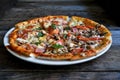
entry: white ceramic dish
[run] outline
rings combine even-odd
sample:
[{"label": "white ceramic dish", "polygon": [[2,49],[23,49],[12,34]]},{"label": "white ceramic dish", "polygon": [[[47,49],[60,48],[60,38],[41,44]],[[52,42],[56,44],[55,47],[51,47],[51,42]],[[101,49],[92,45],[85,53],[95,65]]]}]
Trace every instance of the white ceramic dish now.
[{"label": "white ceramic dish", "polygon": [[[93,56],[91,57],[78,60],[70,61],[60,61],[50,60],[40,59],[32,57],[28,57],[20,55],[8,48],[7,49],[10,53],[16,57],[26,61],[39,64],[50,65],[69,65],[81,63],[89,61],[94,59],[104,54],[110,47],[112,43],[112,36],[111,38],[111,42],[105,49],[100,52],[95,56]],[[9,35],[12,31],[13,30],[15,29],[13,28],[11,28],[6,34],[4,37],[4,46],[8,46],[9,45],[9,41],[8,37]]]}]

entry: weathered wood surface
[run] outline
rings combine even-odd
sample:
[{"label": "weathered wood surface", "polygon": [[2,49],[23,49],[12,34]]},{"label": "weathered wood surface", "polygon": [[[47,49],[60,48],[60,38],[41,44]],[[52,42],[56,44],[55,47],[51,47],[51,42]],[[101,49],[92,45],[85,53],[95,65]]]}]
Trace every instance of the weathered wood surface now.
[{"label": "weathered wood surface", "polygon": [[[119,75],[120,73],[118,72],[98,72],[100,73],[96,72],[77,72],[71,71],[73,72],[69,71],[57,71],[53,70],[55,71],[44,71],[38,72],[40,71],[36,72],[32,71],[34,72],[25,72],[27,71],[19,72],[9,72],[5,73],[7,72],[2,72],[2,75],[0,72],[0,79],[3,80],[118,80],[120,79]],[[2,77],[5,76],[7,77]]]},{"label": "weathered wood surface", "polygon": [[[110,18],[104,11],[101,7],[94,3],[93,0],[60,0],[62,1],[56,0],[51,1],[49,0],[44,1],[42,0],[35,0],[37,1],[31,0],[18,0],[21,1],[15,4],[17,5],[13,7],[7,11],[5,13],[0,20],[0,80],[27,80],[25,79],[34,80],[49,80],[74,80],[72,79],[79,80],[120,80],[120,26],[116,25],[115,22],[110,19]],[[13,27],[15,23],[25,20],[30,19],[36,17],[45,16],[48,15],[68,15],[70,16],[75,15],[89,18],[94,20],[105,25],[109,28],[112,33],[113,43],[110,49],[103,55],[96,59],[85,63],[68,66],[52,66],[40,65],[27,62],[19,59],[10,54],[5,48],[3,44],[3,38],[5,34],[9,29]]]}]

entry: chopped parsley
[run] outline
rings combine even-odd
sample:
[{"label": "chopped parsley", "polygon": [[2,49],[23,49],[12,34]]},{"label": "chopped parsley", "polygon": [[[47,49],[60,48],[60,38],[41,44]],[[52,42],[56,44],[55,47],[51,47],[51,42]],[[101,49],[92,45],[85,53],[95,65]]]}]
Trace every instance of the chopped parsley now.
[{"label": "chopped parsley", "polygon": [[53,25],[52,23],[51,28],[56,29],[56,25],[54,23]]},{"label": "chopped parsley", "polygon": [[41,32],[39,32],[38,35],[38,37],[43,37],[45,35]]},{"label": "chopped parsley", "polygon": [[42,42],[38,41],[40,42],[36,42],[33,44],[38,45]]},{"label": "chopped parsley", "polygon": [[66,33],[65,35],[64,33],[63,38],[66,39],[67,37]]},{"label": "chopped parsley", "polygon": [[63,46],[59,44],[53,44],[52,47],[56,49],[63,48]]},{"label": "chopped parsley", "polygon": [[65,27],[64,30],[70,30],[70,27]]},{"label": "chopped parsley", "polygon": [[40,27],[36,28],[34,29],[36,30],[42,30],[42,28]]}]

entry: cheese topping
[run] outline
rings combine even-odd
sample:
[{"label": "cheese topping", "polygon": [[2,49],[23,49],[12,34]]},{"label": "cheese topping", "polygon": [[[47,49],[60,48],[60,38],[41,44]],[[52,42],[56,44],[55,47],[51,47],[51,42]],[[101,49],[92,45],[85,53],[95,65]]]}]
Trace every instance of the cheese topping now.
[{"label": "cheese topping", "polygon": [[[102,41],[101,38],[104,38],[104,35],[100,33],[102,32],[98,30],[96,26],[93,26],[91,27],[83,23],[85,22],[81,21],[76,21],[71,18],[67,18],[66,20],[61,18],[53,18],[55,19],[45,20],[41,21],[41,24],[37,24],[26,26],[20,26],[21,31],[18,31],[20,36],[21,37],[17,36],[19,37],[15,40],[19,43],[23,43],[18,45],[29,44],[31,48],[32,47],[33,47],[35,52],[38,53],[42,53],[40,52],[47,54],[53,53],[54,54],[60,53],[61,54],[70,52],[74,54],[75,53],[82,53],[79,55],[83,56],[87,56],[85,54],[86,51],[95,49],[97,47],[101,44],[100,42]],[[29,55],[35,57],[33,56],[35,55],[31,54]]]}]

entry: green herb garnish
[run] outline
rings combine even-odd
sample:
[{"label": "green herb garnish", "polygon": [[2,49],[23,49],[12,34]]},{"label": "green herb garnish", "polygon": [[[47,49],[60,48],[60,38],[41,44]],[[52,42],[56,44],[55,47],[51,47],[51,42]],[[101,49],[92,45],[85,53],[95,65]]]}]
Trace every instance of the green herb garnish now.
[{"label": "green herb garnish", "polygon": [[38,41],[40,42],[36,42],[33,44],[38,45],[42,42]]},{"label": "green herb garnish", "polygon": [[70,30],[70,27],[65,27],[64,30]]},{"label": "green herb garnish", "polygon": [[56,25],[54,24],[53,24],[50,26],[54,29],[56,29]]},{"label": "green herb garnish", "polygon": [[63,48],[63,46],[59,44],[53,44],[52,47],[56,49]]},{"label": "green herb garnish", "polygon": [[39,32],[38,35],[38,37],[43,37],[45,35],[41,32]]},{"label": "green herb garnish", "polygon": [[42,30],[42,28],[40,27],[36,28],[34,29],[36,30]]},{"label": "green herb garnish", "polygon": [[67,37],[66,33],[65,35],[64,33],[63,38],[66,39]]}]

